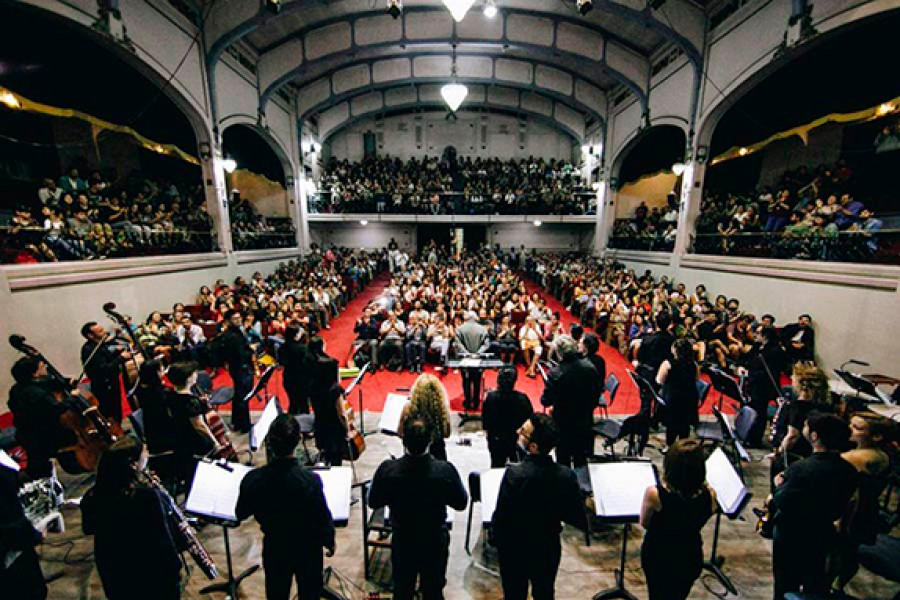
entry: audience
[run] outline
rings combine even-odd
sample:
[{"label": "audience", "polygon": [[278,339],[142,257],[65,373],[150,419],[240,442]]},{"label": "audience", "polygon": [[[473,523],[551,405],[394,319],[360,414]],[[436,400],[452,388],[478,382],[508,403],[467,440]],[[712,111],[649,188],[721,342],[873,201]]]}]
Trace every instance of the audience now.
[{"label": "audience", "polygon": [[645,201],[641,201],[630,218],[615,219],[609,241],[610,248],[633,250],[662,251],[672,251],[676,240],[678,221],[678,203],[676,194],[672,192],[668,194],[666,204],[661,207],[648,208]]}]

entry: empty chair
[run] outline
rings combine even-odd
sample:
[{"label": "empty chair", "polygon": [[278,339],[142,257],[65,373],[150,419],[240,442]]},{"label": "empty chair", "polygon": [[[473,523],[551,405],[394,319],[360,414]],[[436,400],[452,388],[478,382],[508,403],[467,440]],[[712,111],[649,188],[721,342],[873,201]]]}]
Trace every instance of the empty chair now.
[{"label": "empty chair", "polygon": [[615,399],[616,394],[620,384],[618,380],[614,374],[610,374],[607,378],[604,386],[605,398],[602,393],[598,403],[600,410],[601,419],[609,419],[609,414],[608,410],[612,405]]}]

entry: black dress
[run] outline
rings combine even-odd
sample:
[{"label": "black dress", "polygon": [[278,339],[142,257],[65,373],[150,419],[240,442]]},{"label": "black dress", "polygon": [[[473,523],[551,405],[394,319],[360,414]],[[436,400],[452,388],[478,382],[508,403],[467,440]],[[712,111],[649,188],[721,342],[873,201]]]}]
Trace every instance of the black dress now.
[{"label": "black dress", "polygon": [[517,391],[506,393],[499,391],[492,391],[487,396],[484,402],[482,413],[482,422],[487,435],[488,446],[491,458],[491,468],[503,468],[508,461],[517,462],[516,445],[518,436],[517,432],[524,422],[530,418],[533,412],[533,407],[527,395]]},{"label": "black dress", "polygon": [[94,535],[94,551],[96,564],[106,597],[110,600],[173,600],[180,597],[179,586],[181,563],[165,514],[161,498],[156,490],[141,488],[108,496],[100,494],[92,487],[81,501],[82,525],[85,534]]},{"label": "black dress", "polygon": [[313,378],[310,389],[310,397],[315,419],[315,431],[316,445],[323,454],[326,461],[333,466],[340,466],[346,443],[346,433],[337,413],[336,405],[337,399],[342,392],[341,386],[337,383],[338,371],[338,364],[336,360],[327,356],[320,356],[311,363]]},{"label": "black dress", "polygon": [[652,515],[641,549],[641,560],[647,583],[650,600],[681,600],[687,598],[694,582],[700,575],[703,561],[701,530],[712,514],[712,501],[710,492],[705,486],[696,497],[688,499],[667,490],[660,484],[657,488],[662,508]]},{"label": "black dress", "polygon": [[697,367],[693,361],[685,362],[675,361],[671,366],[662,390],[662,399],[665,403],[665,408],[663,412],[663,419],[666,426],[666,445],[671,445],[679,438],[687,438],[690,434],[690,428],[698,422],[698,410],[699,394],[697,388]]}]

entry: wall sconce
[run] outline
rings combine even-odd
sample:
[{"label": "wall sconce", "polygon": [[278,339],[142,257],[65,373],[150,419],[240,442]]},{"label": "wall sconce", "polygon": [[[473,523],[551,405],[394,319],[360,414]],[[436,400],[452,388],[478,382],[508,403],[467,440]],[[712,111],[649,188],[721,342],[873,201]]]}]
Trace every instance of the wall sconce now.
[{"label": "wall sconce", "polygon": [[198,146],[199,155],[201,159],[205,160],[209,160],[212,156],[212,150],[211,145],[207,142],[200,142]]},{"label": "wall sconce", "polygon": [[286,176],[285,180],[285,184],[287,188],[291,188],[294,186],[295,180],[293,176]]},{"label": "wall sconce", "polygon": [[701,164],[705,164],[707,161],[709,148],[706,146],[698,146],[696,153],[696,161]]}]

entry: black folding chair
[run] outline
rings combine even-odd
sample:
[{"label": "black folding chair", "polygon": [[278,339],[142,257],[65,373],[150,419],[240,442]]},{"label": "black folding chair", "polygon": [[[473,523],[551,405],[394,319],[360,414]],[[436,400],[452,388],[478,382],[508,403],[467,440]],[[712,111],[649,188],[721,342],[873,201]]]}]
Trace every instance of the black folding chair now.
[{"label": "black folding chair", "polygon": [[613,405],[617,391],[620,385],[620,383],[615,375],[611,373],[607,378],[604,387],[604,392],[607,394],[605,398],[602,392],[598,403],[599,406],[601,419],[609,419],[609,414],[608,409]]},{"label": "black folding chair", "polygon": [[375,553],[379,550],[391,550],[391,536],[392,530],[385,516],[384,508],[370,510],[367,500],[369,489],[371,482],[367,481],[361,484],[361,494],[363,522],[363,541],[364,549],[363,553],[364,569],[364,575],[367,580],[371,580],[371,568]]}]

